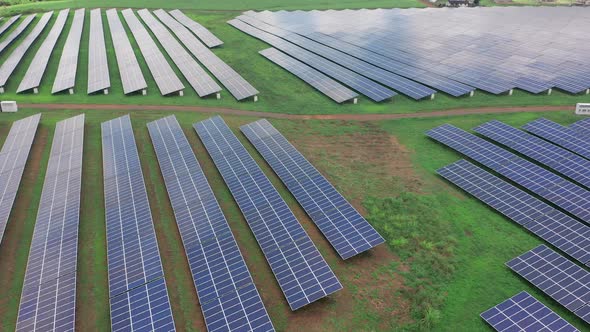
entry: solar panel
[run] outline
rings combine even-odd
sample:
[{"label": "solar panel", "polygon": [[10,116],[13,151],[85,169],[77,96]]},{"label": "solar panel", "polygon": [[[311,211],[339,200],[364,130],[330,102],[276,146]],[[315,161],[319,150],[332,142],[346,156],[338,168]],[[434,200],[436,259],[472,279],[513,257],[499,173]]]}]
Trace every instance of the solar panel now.
[{"label": "solar panel", "polygon": [[477,198],[489,206],[567,254],[581,263],[590,266],[590,227],[563,213],[531,195],[465,160],[462,160],[437,170],[437,173],[446,179]]},{"label": "solar panel", "polygon": [[523,291],[482,313],[480,316],[497,331],[501,332],[516,331],[547,331],[573,332],[580,331],[573,326],[525,291]]},{"label": "solar panel", "polygon": [[76,75],[78,63],[78,58],[83,27],[84,23],[85,9],[78,9],[75,12],[72,24],[64,47],[62,53],[52,90],[52,94],[55,93],[70,89],[70,93],[73,93],[73,89],[75,85]]},{"label": "solar panel", "polygon": [[590,160],[590,146],[588,146],[588,142],[584,137],[580,135],[580,131],[576,130],[576,126],[573,125],[569,128],[549,120],[541,118],[526,124],[521,128],[544,139],[559,145],[584,157]]},{"label": "solar panel", "polygon": [[13,123],[0,153],[0,243],[2,240],[3,236],[19,186],[28,157],[35,135],[41,115],[37,114],[17,121]]},{"label": "solar panel", "polygon": [[147,124],[173,209],[203,313],[208,331],[234,330],[275,331],[241,253],[215,196],[179,124],[173,115]]},{"label": "solar panel", "polygon": [[574,131],[578,137],[586,137],[590,135],[590,125],[588,117],[587,119],[580,120],[575,122],[568,127]]},{"label": "solar panel", "polygon": [[588,323],[590,323],[590,312],[587,310],[590,303],[590,273],[583,268],[570,261],[544,245],[541,245],[517,257],[506,263],[508,267],[552,298],[566,308]]},{"label": "solar panel", "polygon": [[0,35],[1,35],[13,25],[21,16],[20,14],[11,17],[5,22],[0,27]]},{"label": "solar panel", "polygon": [[111,326],[113,331],[146,330],[156,330],[169,331],[175,329],[166,288],[164,275],[141,166],[129,116],[125,116],[102,123],[103,168],[106,221],[107,253],[109,280],[109,293],[111,308]]},{"label": "solar panel", "polygon": [[267,43],[275,48],[312,67],[335,79],[345,85],[377,102],[392,98],[396,93],[363,76],[302,48],[269,33],[256,28],[239,20],[231,20],[227,23],[242,31]]},{"label": "solar panel", "polygon": [[90,94],[102,91],[107,94],[110,87],[110,81],[108,65],[102,20],[101,9],[94,9],[90,11],[90,29],[89,46],[88,73],[88,89],[87,93]]},{"label": "solar panel", "polygon": [[177,92],[181,94],[184,86],[162,53],[141,22],[137,18],[131,9],[126,9],[122,11],[123,16],[135,39],[145,60],[156,83],[162,95],[166,95]]},{"label": "solar panel", "polygon": [[25,39],[16,47],[10,55],[8,59],[4,62],[0,68],[0,92],[4,92],[4,87],[12,74],[30,47],[44,29],[52,16],[53,12],[44,13],[38,23]]},{"label": "solar panel", "polygon": [[436,93],[436,91],[413,81],[382,69],[359,59],[299,35],[274,27],[248,16],[242,15],[236,18],[261,30],[278,36],[296,45],[330,60],[354,72],[362,75],[393,89],[398,92],[416,100],[430,97]]},{"label": "solar panel", "polygon": [[341,103],[354,99],[356,101],[358,94],[342,85],[324,74],[289,56],[273,48],[269,48],[259,52],[262,55],[268,59],[301,79],[336,102]]},{"label": "solar panel", "polygon": [[224,43],[207,29],[197,22],[192,20],[185,15],[182,11],[176,9],[169,12],[176,20],[185,26],[193,32],[207,47],[211,48],[219,46]]},{"label": "solar panel", "polygon": [[564,175],[585,186],[590,188],[590,176],[587,175],[586,170],[590,168],[590,161],[558,146],[496,120],[494,120],[474,128],[475,131],[516,151]]},{"label": "solar panel", "polygon": [[163,23],[168,27],[192,54],[196,57],[198,61],[202,63],[211,74],[216,77],[223,86],[238,100],[243,100],[250,97],[256,97],[259,92],[241,76],[206,47],[184,26],[171,17],[168,13],[161,9],[153,12],[159,19]]},{"label": "solar panel", "polygon": [[31,244],[18,313],[16,331],[73,331],[75,326],[76,284],[79,214],[82,169],[82,159],[84,132],[84,114],[57,122],[48,163]]},{"label": "solar panel", "polygon": [[65,9],[60,11],[54,24],[48,35],[37,51],[17,90],[17,93],[23,92],[34,88],[36,94],[42,78],[56,43],[64,27],[69,13],[69,9]]},{"label": "solar panel", "polygon": [[[35,18],[37,14],[31,14],[26,17],[7,37],[0,42],[0,53],[4,51],[22,32],[26,29]],[[17,15],[17,19],[21,16]]]},{"label": "solar panel", "polygon": [[124,95],[142,90],[146,94],[147,85],[139,64],[128,37],[127,33],[122,24],[116,9],[108,9],[106,13],[118,65],[120,76],[123,87]]},{"label": "solar panel", "polygon": [[427,132],[428,136],[479,162],[511,180],[538,195],[585,221],[590,223],[590,192],[582,187],[575,184],[539,166],[501,148],[485,140],[446,123]]},{"label": "solar panel", "polygon": [[305,231],[274,187],[234,134],[220,117],[214,117],[193,125],[233,196],[258,242],[292,310],[296,310],[341,289],[342,286]]},{"label": "solar panel", "polygon": [[138,11],[139,16],[141,17],[155,36],[189,83],[200,97],[218,93],[222,89],[201,67],[197,62],[162,24],[156,19],[152,15],[146,8]]},{"label": "solar panel", "polygon": [[362,216],[311,163],[277,130],[265,118],[240,127],[242,132],[255,147],[287,187],[338,253],[342,259],[346,259],[368,250],[384,242],[384,240],[379,234]]}]

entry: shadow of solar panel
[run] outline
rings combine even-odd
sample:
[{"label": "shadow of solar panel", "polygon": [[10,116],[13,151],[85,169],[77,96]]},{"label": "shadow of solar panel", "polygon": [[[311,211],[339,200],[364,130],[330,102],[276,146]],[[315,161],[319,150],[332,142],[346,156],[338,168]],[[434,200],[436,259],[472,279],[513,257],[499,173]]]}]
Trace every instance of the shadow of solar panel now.
[{"label": "shadow of solar panel", "polygon": [[501,332],[516,331],[556,331],[571,332],[580,331],[573,326],[526,292],[523,291],[514,296],[482,313],[480,316],[497,331]]},{"label": "shadow of solar panel", "polygon": [[472,159],[488,167],[509,179],[585,221],[590,223],[590,192],[584,188],[565,179],[535,164],[524,159],[485,140],[449,124],[444,124],[425,133],[430,137],[454,149]]},{"label": "shadow of solar panel", "polygon": [[480,134],[504,145],[556,171],[585,186],[590,188],[590,177],[585,170],[590,169],[590,161],[558,146],[534,136],[496,120],[492,120],[473,129]]},{"label": "shadow of solar panel", "polygon": [[108,65],[102,20],[101,9],[94,9],[90,11],[90,27],[88,69],[88,88],[87,93],[90,94],[100,91],[104,91],[106,94],[110,85],[110,81]]},{"label": "shadow of solar panel", "polygon": [[339,290],[342,286],[288,206],[234,134],[220,117],[216,117],[194,124],[194,128],[202,141],[242,212],[250,228],[254,234],[292,310],[296,310],[304,306]]},{"label": "shadow of solar panel", "polygon": [[174,17],[177,21],[185,26],[203,42],[207,47],[211,48],[219,46],[224,43],[207,29],[197,22],[192,20],[185,15],[182,11],[176,9],[169,12],[170,15]]},{"label": "shadow of solar panel", "polygon": [[583,132],[584,124],[577,122],[568,128],[552,121],[542,118],[526,123],[522,128],[527,131],[548,141],[552,142],[578,154],[590,160],[590,147],[586,138]]},{"label": "shadow of solar panel", "polygon": [[75,85],[76,76],[78,64],[78,58],[83,27],[84,23],[85,9],[78,9],[75,12],[72,24],[61,56],[51,94],[60,92],[69,89],[73,89]]},{"label": "shadow of solar panel", "polygon": [[263,119],[240,127],[242,132],[255,147],[287,187],[338,253],[342,259],[346,259],[368,250],[384,242],[384,240],[379,234],[312,164],[280,133],[267,120]]},{"label": "shadow of solar panel", "polygon": [[227,330],[240,330],[273,331],[274,329],[230,228],[185,135],[174,116],[170,116],[147,124],[175,216],[177,224],[183,243],[207,327],[208,331]]},{"label": "shadow of solar panel", "polygon": [[577,315],[588,323],[590,323],[590,316],[588,316],[587,309],[590,302],[590,273],[581,267],[563,257],[544,245],[541,245],[523,254],[506,263],[508,267],[552,298],[570,311]]},{"label": "shadow of solar panel", "polygon": [[[37,14],[31,14],[26,17],[7,37],[0,42],[0,52],[2,52],[26,29],[35,18]],[[8,28],[7,24],[11,21],[15,22],[22,15],[17,15],[12,18],[9,22],[6,22],[0,29],[4,29],[4,31]],[[14,20],[13,19],[16,17],[16,19]]]},{"label": "shadow of solar panel", "polygon": [[40,200],[22,291],[16,328],[17,331],[26,331],[73,330],[75,323],[76,279],[78,233],[84,127],[84,114],[57,123]]},{"label": "shadow of solar panel", "polygon": [[137,18],[131,9],[126,9],[121,12],[136,41],[152,75],[162,95],[167,95],[173,93],[181,92],[184,88],[184,86],[162,53],[141,22]]},{"label": "shadow of solar panel", "polygon": [[46,68],[58,38],[63,30],[69,13],[69,9],[65,9],[60,12],[48,35],[41,45],[34,57],[19,86],[17,89],[17,93],[23,92],[34,88],[38,88],[40,84]]},{"label": "shadow of solar panel", "polygon": [[139,15],[156,37],[165,50],[189,83],[201,98],[202,97],[217,93],[221,90],[220,86],[208,75],[185,49],[159,21],[153,17],[151,13],[146,8],[138,11]]},{"label": "shadow of solar panel", "polygon": [[0,192],[2,193],[0,197],[0,242],[2,241],[5,230],[19,186],[28,157],[37,129],[41,114],[37,114],[14,122],[5,140],[0,153]]},{"label": "shadow of solar panel", "polygon": [[234,70],[224,62],[199,41],[185,26],[181,24],[162,9],[152,12],[159,18],[162,23],[168,27],[192,54],[196,57],[198,61],[202,63],[212,75],[216,77],[223,86],[238,100],[243,100],[247,98],[255,96],[259,93],[256,89]]},{"label": "shadow of solar panel", "polygon": [[437,170],[438,174],[480,200],[497,211],[564,252],[581,263],[590,266],[590,228],[520,189],[474,165],[465,160],[461,160]]}]

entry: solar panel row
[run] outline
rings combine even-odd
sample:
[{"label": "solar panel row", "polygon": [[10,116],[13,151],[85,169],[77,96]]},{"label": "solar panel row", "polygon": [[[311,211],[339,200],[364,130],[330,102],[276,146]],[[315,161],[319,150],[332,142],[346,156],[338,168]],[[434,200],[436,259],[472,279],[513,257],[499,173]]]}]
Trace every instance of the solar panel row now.
[{"label": "solar panel row", "polygon": [[37,114],[17,121],[13,123],[0,153],[0,242],[2,241],[4,233],[20,183],[27,160],[35,135],[41,115]]},{"label": "solar panel row", "polygon": [[485,140],[449,124],[445,124],[427,132],[428,136],[481,163],[534,193],[544,198],[568,212],[578,217],[586,222],[590,222],[590,191],[559,176],[539,166],[501,148]]},{"label": "solar panel row", "polygon": [[583,268],[568,260],[544,245],[541,245],[506,263],[508,267],[544,292],[567,309],[588,323],[590,323],[590,273]]},{"label": "solar panel row", "polygon": [[[7,37],[0,42],[0,53],[2,52],[26,29],[35,18],[37,14],[33,14],[29,15],[20,23],[18,27],[11,32]],[[20,18],[20,15],[18,15],[17,20],[19,16]],[[4,28],[4,24],[3,27],[1,28]]]},{"label": "solar panel row", "polygon": [[39,86],[58,38],[63,30],[69,13],[69,9],[65,9],[60,11],[56,20],[52,28],[35,55],[18,88],[17,89],[17,93],[23,92],[34,88],[36,94]]},{"label": "solar panel row", "polygon": [[162,23],[168,27],[192,54],[196,57],[198,61],[204,65],[237,100],[242,100],[254,96],[256,101],[256,96],[259,92],[241,76],[212,52],[197,39],[188,29],[173,18],[166,12],[160,9],[152,12],[159,18]]},{"label": "solar panel row", "polygon": [[255,147],[287,187],[338,253],[342,259],[346,259],[368,250],[384,242],[384,240],[379,234],[362,216],[309,161],[278,131],[267,120],[263,119],[240,127],[242,132]]},{"label": "solar panel row", "polygon": [[585,138],[589,136],[590,136],[590,123],[588,118],[585,119],[577,121],[569,126],[570,129],[574,130],[575,133],[578,138]]},{"label": "solar panel row", "polygon": [[25,39],[16,47],[10,55],[8,59],[4,62],[0,68],[0,92],[4,92],[4,87],[11,75],[18,65],[30,47],[44,29],[52,16],[53,12],[44,13],[38,23]]},{"label": "solar panel row", "polygon": [[288,206],[268,179],[234,134],[219,116],[194,124],[194,127],[242,212],[261,248],[292,310],[298,309],[304,306],[339,290],[342,286]]},{"label": "solar panel row", "polygon": [[[74,88],[75,84],[78,62],[78,58],[85,14],[85,9],[78,9],[75,12],[72,24],[61,56],[51,94]],[[72,89],[69,93],[73,93]]]},{"label": "solar panel row", "polygon": [[522,190],[497,177],[465,160],[461,160],[437,170],[437,173],[446,179],[477,198],[486,204],[549,243],[553,245],[581,263],[590,266],[590,227],[581,223]]},{"label": "solar panel row", "polygon": [[88,88],[87,93],[90,94],[102,91],[106,94],[110,85],[110,81],[108,65],[102,20],[101,9],[94,9],[90,11],[90,27],[88,69]]},{"label": "solar panel row", "polygon": [[590,147],[587,141],[583,135],[580,135],[579,122],[572,124],[569,128],[549,120],[541,118],[534,121],[532,121],[524,125],[523,129],[544,139],[554,143],[574,152],[590,160]]},{"label": "solar panel row", "polygon": [[336,102],[340,103],[354,99],[356,103],[357,94],[324,74],[289,56],[273,48],[269,48],[259,52],[259,53],[265,57],[301,79]]},{"label": "solar panel row", "polygon": [[580,331],[573,326],[529,294],[523,291],[482,313],[480,316],[497,331],[501,332],[518,331],[538,331],[549,332],[553,331],[568,332],[575,332]]},{"label": "solar panel row", "polygon": [[84,133],[84,114],[57,123],[48,163],[33,235],[21,296],[16,327],[16,331],[74,331],[75,322],[77,253],[80,197],[82,170],[82,156]]},{"label": "solar panel row", "polygon": [[208,75],[186,50],[162,24],[156,19],[152,15],[146,8],[138,11],[139,16],[140,16],[152,32],[189,83],[201,98],[202,97],[217,93],[221,91],[221,87]]},{"label": "solar panel row", "polygon": [[197,22],[192,20],[185,15],[182,11],[177,9],[169,12],[176,20],[185,26],[193,32],[207,47],[211,48],[219,46],[223,44],[221,40],[214,35],[207,29]]},{"label": "solar panel row", "polygon": [[173,115],[147,124],[173,209],[197,292],[208,331],[236,331],[240,330],[259,331],[273,331],[274,329],[244,260],[228,224],[208,182],[180,126]]},{"label": "solar panel row", "polygon": [[169,301],[153,222],[137,149],[129,116],[124,116],[119,118],[102,123],[103,168],[107,241],[107,254],[109,278],[109,289],[111,309],[111,325],[113,331],[146,330],[170,331],[175,329]]},{"label": "solar panel row", "polygon": [[173,93],[182,93],[184,86],[173,70],[160,50],[143,25],[137,18],[131,9],[126,9],[121,12],[136,41],[152,75],[162,95],[167,95]]},{"label": "solar panel row", "polygon": [[590,161],[558,146],[498,121],[494,120],[481,125],[473,129],[478,133],[504,145],[560,173],[589,188],[590,188],[590,176],[586,175],[586,170],[590,168]]}]

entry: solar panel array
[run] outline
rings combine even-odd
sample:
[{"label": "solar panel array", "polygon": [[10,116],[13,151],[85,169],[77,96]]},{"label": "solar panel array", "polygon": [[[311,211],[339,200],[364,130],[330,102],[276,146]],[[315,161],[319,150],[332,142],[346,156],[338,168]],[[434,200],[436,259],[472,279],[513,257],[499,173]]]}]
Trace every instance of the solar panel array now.
[{"label": "solar panel array", "polygon": [[41,115],[37,114],[17,121],[13,123],[0,153],[0,242],[2,241],[4,233],[20,183],[27,160],[35,135]]},{"label": "solar panel array", "polygon": [[75,84],[78,62],[78,58],[83,27],[84,23],[85,9],[78,9],[75,12],[71,27],[63,49],[51,94],[74,88]]},{"label": "solar panel array", "polygon": [[121,80],[123,87],[124,94],[127,94],[147,89],[147,84],[143,75],[137,59],[130,42],[127,33],[122,24],[116,9],[108,9],[106,13],[114,48],[119,70]]},{"label": "solar panel array", "polygon": [[75,323],[77,255],[78,249],[78,234],[84,130],[84,114],[57,123],[47,167],[29,255],[19,307],[16,331],[74,331]]},{"label": "solar panel array", "polygon": [[189,83],[201,98],[202,97],[220,92],[222,88],[207,74],[188,52],[160,22],[152,16],[152,14],[146,9],[142,9],[137,12],[158,40],[173,61]]},{"label": "solar panel array", "polygon": [[165,25],[169,28],[191,53],[195,56],[200,63],[203,64],[237,100],[243,100],[250,97],[256,96],[259,92],[239,74],[201,43],[188,29],[173,18],[163,10],[157,10],[153,12],[160,20]]},{"label": "solar panel array", "polygon": [[41,18],[37,24],[34,28],[27,36],[13,51],[10,55],[8,59],[4,61],[4,62],[0,68],[0,87],[4,87],[6,84],[12,73],[16,68],[30,47],[44,29],[52,16],[53,11],[43,14]]},{"label": "solar panel array", "polygon": [[427,132],[428,136],[448,146],[488,167],[534,193],[546,199],[570,213],[585,221],[590,223],[590,191],[559,176],[539,166],[501,148],[485,140],[446,123]]},{"label": "solar panel array", "polygon": [[581,263],[590,266],[590,227],[580,222],[520,189],[497,177],[465,160],[461,160],[437,170],[437,173],[446,179],[477,198],[486,204],[549,243],[553,245]]},{"label": "solar panel array", "polygon": [[[587,91],[590,86],[590,72],[584,65],[590,61],[587,37],[582,31],[570,28],[571,22],[587,22],[590,16],[587,12],[572,8],[494,7],[475,10],[447,10],[441,11],[392,9],[325,11],[279,11],[245,12],[246,16],[308,39],[314,40],[367,62],[441,91],[459,93],[467,86],[495,94],[510,92],[514,87],[533,93],[549,92],[555,88],[574,94]],[[333,60],[338,64],[348,60],[344,57]]]},{"label": "solar panel array", "polygon": [[480,316],[497,331],[501,332],[516,331],[544,331],[577,332],[578,330],[573,326],[529,294],[523,291],[482,313]]},{"label": "solar panel array", "polygon": [[587,140],[581,135],[579,130],[576,130],[576,124],[574,124],[569,128],[549,120],[541,118],[523,125],[523,129],[540,137],[561,146],[578,154],[590,160],[590,147]]},{"label": "solar panel array", "polygon": [[583,268],[568,260],[544,245],[541,245],[506,263],[508,267],[552,298],[563,306],[586,322],[590,324],[590,273]]},{"label": "solar panel array", "polygon": [[58,38],[63,30],[69,13],[69,9],[65,9],[60,11],[57,18],[52,27],[48,35],[43,42],[35,55],[18,88],[17,89],[17,93],[23,92],[35,88],[39,86]]},{"label": "solar panel array", "polygon": [[368,250],[384,242],[384,240],[379,234],[362,216],[311,163],[278,131],[267,120],[263,119],[240,127],[242,132],[255,147],[287,187],[338,253],[342,259],[346,259]]},{"label": "solar panel array", "polygon": [[177,21],[181,23],[189,29],[208,47],[211,48],[219,46],[224,43],[207,29],[197,22],[192,20],[185,15],[182,11],[177,9],[169,12]]},{"label": "solar panel array", "polygon": [[474,129],[478,133],[502,144],[564,175],[585,186],[590,188],[590,177],[585,170],[590,169],[590,161],[558,146],[496,120],[482,124]]},{"label": "solar panel array", "polygon": [[585,119],[577,121],[569,126],[570,129],[574,130],[575,134],[579,137],[586,138],[584,137],[590,136],[590,123],[588,118]]},{"label": "solar panel array", "polygon": [[340,283],[288,206],[268,179],[234,134],[220,117],[216,117],[194,124],[195,129],[225,181],[261,248],[292,310],[295,310],[326,296],[342,288]]},{"label": "solar panel array", "polygon": [[[26,17],[7,37],[0,42],[0,53],[2,52],[26,29],[35,18],[37,14],[31,14]],[[19,16],[20,18],[20,15],[18,15],[17,20]]]},{"label": "solar panel array", "polygon": [[312,67],[337,80],[343,84],[364,95],[376,102],[380,102],[391,98],[397,94],[395,92],[353,71],[343,67],[325,58],[286,41],[274,35],[256,28],[241,21],[235,19],[228,21],[229,24],[242,31],[267,43],[273,47]]},{"label": "solar panel array", "polygon": [[106,93],[110,87],[110,81],[108,65],[102,20],[101,9],[94,9],[90,11],[90,29],[89,46],[88,73],[88,88],[87,93],[90,94],[100,91],[104,91]]},{"label": "solar panel array", "polygon": [[156,236],[137,149],[129,116],[125,116],[102,123],[102,141],[106,220],[107,252],[109,280],[109,292],[111,311],[111,326],[113,331],[147,330],[168,331],[175,330]]},{"label": "solar panel array", "polygon": [[3,23],[1,27],[0,25],[0,35],[1,35],[13,25],[21,16],[20,14],[11,17]]},{"label": "solar panel array", "polygon": [[148,123],[148,127],[173,209],[200,302],[208,331],[275,331],[241,253],[223,213],[182,129],[173,115],[159,120]]},{"label": "solar panel array", "polygon": [[181,92],[185,87],[169,64],[164,56],[141,22],[137,18],[131,9],[126,9],[122,11],[123,16],[135,39],[157,85],[162,95],[167,95],[172,93]]},{"label": "solar panel array", "polygon": [[354,99],[358,97],[358,94],[342,85],[329,77],[318,71],[295,59],[273,48],[269,48],[259,52],[260,54],[306,82],[325,95],[338,103],[340,103]]}]

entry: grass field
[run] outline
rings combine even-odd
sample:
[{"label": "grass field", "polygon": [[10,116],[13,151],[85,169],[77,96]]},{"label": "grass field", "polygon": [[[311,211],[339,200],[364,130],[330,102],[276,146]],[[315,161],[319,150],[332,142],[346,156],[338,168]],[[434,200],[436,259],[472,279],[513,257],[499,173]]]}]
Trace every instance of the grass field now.
[{"label": "grass field", "polygon": [[[582,329],[582,322],[504,267],[506,261],[543,242],[437,177],[433,170],[459,159],[459,155],[425,137],[423,132],[446,121],[467,129],[493,118],[518,126],[542,116],[564,123],[574,122],[574,117],[568,113],[486,115],[372,122],[310,121],[271,120],[362,212],[387,240],[387,244],[366,255],[342,262],[277,178],[242,135],[238,135],[289,204],[346,288],[331,297],[295,313],[290,312],[263,256],[225,185],[190,125],[208,115],[185,112],[177,115],[227,217],[277,329],[283,331],[488,331],[478,314],[521,290],[527,290],[568,320]],[[79,253],[77,327],[84,331],[107,331],[109,324],[104,216],[102,197],[100,122],[122,115],[119,111],[87,111],[86,122]],[[145,123],[169,114],[157,111],[131,114],[159,241],[176,324],[179,330],[204,331],[204,325],[171,209]],[[36,211],[55,122],[76,114],[68,111],[44,112],[33,150],[18,197],[15,210],[0,248],[0,287],[6,290],[0,306],[2,330],[11,330],[14,326]],[[18,114],[3,115],[0,124],[0,137],[4,138],[12,121],[34,113],[28,109]],[[255,119],[244,117],[224,117],[232,129]]]}]

